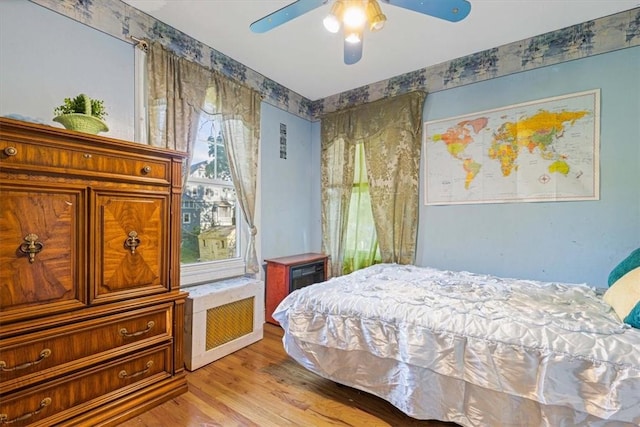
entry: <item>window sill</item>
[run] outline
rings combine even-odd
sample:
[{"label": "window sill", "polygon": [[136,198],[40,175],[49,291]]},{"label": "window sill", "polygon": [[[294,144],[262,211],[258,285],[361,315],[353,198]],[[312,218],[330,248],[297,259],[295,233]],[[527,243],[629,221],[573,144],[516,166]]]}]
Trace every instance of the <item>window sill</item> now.
[{"label": "window sill", "polygon": [[233,260],[217,261],[194,264],[181,267],[181,288],[224,279],[234,277],[245,275],[245,265],[244,260],[238,258]]}]

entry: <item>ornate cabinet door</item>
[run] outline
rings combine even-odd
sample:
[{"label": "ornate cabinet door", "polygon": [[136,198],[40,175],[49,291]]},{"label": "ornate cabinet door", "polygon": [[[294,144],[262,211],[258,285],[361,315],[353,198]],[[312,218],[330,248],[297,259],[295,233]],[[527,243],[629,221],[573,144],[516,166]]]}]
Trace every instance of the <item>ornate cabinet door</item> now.
[{"label": "ornate cabinet door", "polygon": [[94,246],[93,257],[94,279],[92,303],[97,303],[169,291],[167,270],[169,251],[169,238],[168,234],[169,216],[168,208],[169,204],[168,195],[138,192],[129,194],[122,191],[113,192],[100,190],[94,192],[92,196],[95,215]]},{"label": "ornate cabinet door", "polygon": [[8,321],[14,318],[36,317],[45,313],[60,312],[86,306],[86,275],[84,270],[86,245],[85,229],[86,207],[86,190],[82,188],[63,188],[40,183],[36,184],[19,181],[1,182],[0,213],[0,305],[1,320]]}]

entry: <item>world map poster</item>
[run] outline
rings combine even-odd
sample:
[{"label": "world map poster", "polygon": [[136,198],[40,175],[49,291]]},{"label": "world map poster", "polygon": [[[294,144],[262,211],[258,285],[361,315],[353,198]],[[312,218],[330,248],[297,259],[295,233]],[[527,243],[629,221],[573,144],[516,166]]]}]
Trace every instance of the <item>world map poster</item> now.
[{"label": "world map poster", "polygon": [[424,126],[425,190],[426,205],[584,200],[599,200],[599,153],[600,89],[588,91],[533,101],[441,120],[427,121]]}]

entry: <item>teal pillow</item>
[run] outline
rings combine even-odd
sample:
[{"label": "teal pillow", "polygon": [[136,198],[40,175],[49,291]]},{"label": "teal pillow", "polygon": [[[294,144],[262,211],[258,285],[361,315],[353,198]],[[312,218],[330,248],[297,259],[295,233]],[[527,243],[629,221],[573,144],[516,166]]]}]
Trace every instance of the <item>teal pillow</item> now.
[{"label": "teal pillow", "polygon": [[629,256],[619,263],[611,272],[608,278],[608,286],[610,287],[614,283],[620,278],[630,271],[640,266],[640,247],[632,252]]},{"label": "teal pillow", "polygon": [[628,315],[627,315],[623,321],[628,324],[636,328],[640,328],[640,302],[638,302]]}]

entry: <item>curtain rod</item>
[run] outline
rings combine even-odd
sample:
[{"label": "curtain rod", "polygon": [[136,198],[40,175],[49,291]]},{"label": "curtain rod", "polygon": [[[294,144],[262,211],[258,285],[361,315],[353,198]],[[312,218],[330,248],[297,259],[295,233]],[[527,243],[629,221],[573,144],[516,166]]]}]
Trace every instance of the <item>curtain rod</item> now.
[{"label": "curtain rod", "polygon": [[149,43],[146,40],[135,37],[130,35],[129,38],[135,42],[136,42],[135,46],[141,49],[142,51],[147,52],[149,47]]}]

